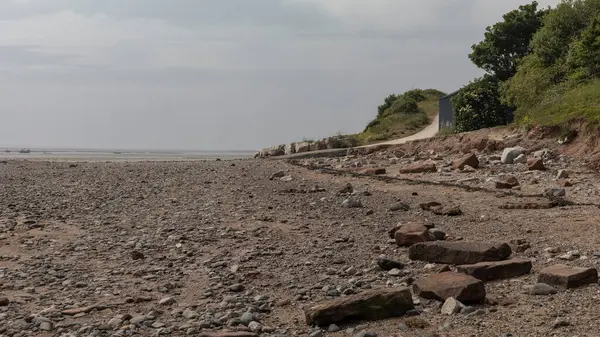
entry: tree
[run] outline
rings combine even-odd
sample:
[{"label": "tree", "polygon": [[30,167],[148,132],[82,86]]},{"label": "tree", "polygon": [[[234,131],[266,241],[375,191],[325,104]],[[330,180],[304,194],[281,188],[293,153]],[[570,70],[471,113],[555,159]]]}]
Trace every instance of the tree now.
[{"label": "tree", "polygon": [[577,77],[589,78],[600,77],[600,16],[593,19],[589,26],[582,32],[580,38],[571,45],[568,61],[569,66],[574,69]]},{"label": "tree", "polygon": [[491,76],[487,75],[483,77],[476,79],[460,90],[452,99],[455,112],[455,130],[458,132],[464,132],[471,131],[483,128],[506,124],[507,120],[506,111],[506,107],[500,102],[499,87],[499,81]]},{"label": "tree", "polygon": [[548,10],[538,10],[538,3],[534,1],[530,4],[521,6],[517,9],[505,14],[502,21],[486,28],[485,37],[480,43],[472,46],[472,52],[469,57],[473,63],[490,74],[502,81],[507,80],[515,74],[517,65],[520,59],[531,53],[530,43],[532,38],[542,25],[542,21]]},{"label": "tree", "polygon": [[402,97],[399,95],[391,94],[384,99],[384,104],[378,106],[378,115],[376,116],[380,117],[384,114],[387,109],[391,107],[394,102],[399,98]]}]

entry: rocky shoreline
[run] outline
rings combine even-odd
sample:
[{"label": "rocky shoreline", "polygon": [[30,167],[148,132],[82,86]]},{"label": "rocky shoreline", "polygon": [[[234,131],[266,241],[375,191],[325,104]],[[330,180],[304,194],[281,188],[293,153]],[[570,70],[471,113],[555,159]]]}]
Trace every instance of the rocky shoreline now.
[{"label": "rocky shoreline", "polygon": [[598,236],[593,229],[600,218],[600,210],[594,205],[600,192],[597,174],[573,159],[551,150],[534,151],[519,147],[488,149],[465,154],[432,151],[416,152],[390,148],[369,153],[354,152],[344,157],[306,159],[290,161],[250,160],[188,162],[151,162],[77,163],[9,160],[0,166],[0,336],[315,336],[593,336],[599,328],[598,287]]}]

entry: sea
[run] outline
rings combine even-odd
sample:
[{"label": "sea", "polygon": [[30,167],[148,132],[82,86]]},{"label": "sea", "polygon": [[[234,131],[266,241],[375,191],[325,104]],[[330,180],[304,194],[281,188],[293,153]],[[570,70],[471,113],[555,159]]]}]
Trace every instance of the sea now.
[{"label": "sea", "polygon": [[0,160],[12,160],[16,159],[39,160],[80,161],[187,161],[194,160],[239,159],[252,158],[256,152],[251,150],[212,151],[202,150],[142,150],[120,149],[68,149],[46,148],[29,148],[25,149],[5,148],[0,147]]}]

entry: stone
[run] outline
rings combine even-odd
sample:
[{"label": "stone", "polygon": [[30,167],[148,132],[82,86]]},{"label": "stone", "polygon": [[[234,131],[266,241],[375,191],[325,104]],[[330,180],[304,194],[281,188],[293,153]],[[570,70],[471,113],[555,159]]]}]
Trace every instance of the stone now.
[{"label": "stone", "polygon": [[395,232],[395,240],[398,245],[407,247],[420,242],[434,241],[436,239],[429,232],[428,228],[422,224],[418,223],[406,223]]},{"label": "stone", "polygon": [[244,290],[245,288],[242,284],[238,283],[237,283],[230,286],[229,285],[229,290],[233,292],[240,292]]},{"label": "stone", "polygon": [[296,144],[294,143],[289,143],[291,144],[286,144],[285,147],[284,154],[286,155],[290,155],[296,153]]},{"label": "stone", "polygon": [[434,162],[423,162],[421,163],[414,163],[406,167],[399,169],[399,173],[403,174],[420,173],[433,173],[437,172],[437,168]]},{"label": "stone", "polygon": [[424,210],[428,211],[432,209],[433,208],[437,207],[442,206],[442,204],[438,202],[434,201],[430,201],[432,202],[422,203],[419,205],[422,210]]},{"label": "stone", "polygon": [[566,195],[566,190],[563,188],[547,188],[546,190],[545,188],[544,194],[546,197],[553,198],[558,198],[565,197]]},{"label": "stone", "polygon": [[52,331],[54,327],[53,326],[52,322],[48,321],[44,321],[40,323],[39,328],[40,330],[45,331]]},{"label": "stone", "polygon": [[394,269],[403,269],[405,265],[401,263],[396,261],[384,258],[378,258],[377,261],[377,265],[383,270],[388,271]]},{"label": "stone", "polygon": [[160,305],[171,305],[177,302],[175,300],[173,297],[165,297],[167,298],[162,298],[159,302]]},{"label": "stone", "polygon": [[465,307],[461,309],[460,314],[464,315],[468,315],[474,313],[477,309],[475,307],[471,306],[465,306]]},{"label": "stone", "polygon": [[318,330],[313,332],[308,336],[311,337],[323,337],[323,332],[320,330]]},{"label": "stone", "polygon": [[532,295],[539,295],[544,296],[558,293],[557,289],[545,283],[538,283],[534,285],[529,287],[528,286],[527,292]]},{"label": "stone", "polygon": [[569,178],[569,172],[566,170],[562,169],[558,171],[556,179],[560,180],[561,179],[565,179]]},{"label": "stone", "polygon": [[512,253],[510,246],[506,243],[462,242],[464,241],[451,242],[440,241],[428,242],[414,244],[409,249],[409,259],[428,262],[459,265],[475,264],[480,262],[501,261],[507,259]]},{"label": "stone", "polygon": [[376,337],[378,336],[377,333],[371,332],[362,331],[355,335],[355,337]]},{"label": "stone", "polygon": [[297,142],[299,143],[295,143],[295,147],[296,153],[302,153],[309,152],[310,150],[310,143],[308,142]]},{"label": "stone", "polygon": [[337,192],[340,194],[349,194],[353,193],[354,190],[352,184],[348,183],[347,184]]},{"label": "stone", "polygon": [[520,155],[516,157],[513,161],[514,164],[525,164],[527,163],[527,159],[525,155],[524,154],[520,154]]},{"label": "stone", "polygon": [[403,272],[399,269],[395,268],[393,269],[392,269],[388,271],[388,275],[393,276],[400,276],[402,273]]},{"label": "stone", "polygon": [[449,315],[453,315],[461,311],[465,306],[459,301],[452,297],[446,299],[441,309],[441,314]]},{"label": "stone", "polygon": [[0,307],[4,307],[9,305],[10,303],[9,299],[6,297],[0,297]]},{"label": "stone", "polygon": [[261,331],[262,325],[259,323],[255,321],[253,321],[248,324],[248,326],[249,330],[253,332],[259,332]]},{"label": "stone", "polygon": [[455,161],[454,162],[452,166],[453,169],[460,169],[462,170],[467,165],[473,168],[478,168],[479,166],[479,161],[475,153],[470,153],[465,155],[461,158]]},{"label": "stone", "polygon": [[363,205],[360,199],[353,197],[349,197],[342,202],[342,207],[347,208],[361,208],[364,206]]},{"label": "stone", "polygon": [[512,164],[514,163],[514,159],[525,152],[525,150],[521,147],[514,147],[512,148],[505,148],[501,156],[501,162],[504,164]]},{"label": "stone", "polygon": [[270,176],[269,180],[272,180],[279,179],[285,176],[285,171],[281,170],[274,173]]},{"label": "stone", "polygon": [[199,316],[198,312],[187,309],[182,313],[182,316],[187,319],[193,319],[199,317]]},{"label": "stone", "polygon": [[519,185],[517,178],[511,176],[506,178],[495,181],[495,185],[496,189],[511,189]]},{"label": "stone", "polygon": [[444,240],[446,236],[446,233],[442,230],[438,228],[432,228],[430,229],[429,230],[430,234],[437,240]]},{"label": "stone", "polygon": [[398,202],[396,202],[389,207],[389,210],[393,212],[400,211],[408,211],[410,210],[410,206],[404,203]]},{"label": "stone", "polygon": [[560,264],[548,267],[541,270],[538,279],[538,283],[545,283],[553,286],[557,286],[563,288],[574,288],[585,285],[598,282],[598,271],[594,268],[573,267]]},{"label": "stone", "polygon": [[256,320],[253,313],[247,312],[246,312],[241,315],[239,320],[240,320],[241,323],[247,326],[247,325]]},{"label": "stone", "polygon": [[308,325],[327,326],[331,324],[343,323],[353,321],[372,320],[376,320],[402,316],[408,311],[414,308],[411,292],[408,288],[383,288],[364,291],[358,294],[339,298],[318,304],[305,310],[306,321]]},{"label": "stone", "polygon": [[331,324],[328,328],[328,332],[334,333],[340,331],[341,329],[338,325],[334,324]]},{"label": "stone", "polygon": [[385,175],[386,173],[386,169],[384,168],[367,168],[359,171],[360,174],[373,176],[378,175]]},{"label": "stone", "polygon": [[255,333],[251,332],[243,331],[237,331],[233,332],[210,332],[202,333],[198,336],[203,337],[258,337],[259,335]]},{"label": "stone", "polygon": [[509,260],[493,262],[485,262],[469,265],[462,265],[457,267],[457,271],[472,276],[485,282],[494,280],[512,278],[531,273],[532,263],[530,260],[518,258],[514,258]]},{"label": "stone", "polygon": [[455,205],[456,206],[436,207],[431,208],[431,210],[434,214],[438,215],[447,216],[458,216],[463,214],[463,213],[459,206]]},{"label": "stone", "polygon": [[541,171],[546,170],[546,168],[544,164],[542,159],[536,158],[532,158],[528,160],[527,159],[528,170],[532,171],[536,170]]},{"label": "stone", "polygon": [[552,328],[555,329],[557,329],[561,327],[566,327],[571,325],[570,322],[567,321],[563,319],[556,319],[553,324]]},{"label": "stone", "polygon": [[444,301],[451,297],[463,303],[472,303],[484,301],[486,293],[483,282],[471,276],[454,272],[445,272],[443,273],[435,274],[416,280],[413,284],[413,290],[416,295],[428,299],[434,299]]}]

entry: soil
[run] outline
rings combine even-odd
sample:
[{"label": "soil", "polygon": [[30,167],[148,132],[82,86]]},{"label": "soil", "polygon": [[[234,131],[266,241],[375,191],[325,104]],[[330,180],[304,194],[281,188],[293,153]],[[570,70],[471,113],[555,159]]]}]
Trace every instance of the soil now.
[{"label": "soil", "polygon": [[[0,165],[0,298],[7,297],[9,304],[0,307],[0,336],[182,336],[221,331],[257,330],[259,336],[354,336],[370,332],[383,336],[597,336],[600,329],[600,287],[596,283],[544,296],[530,295],[525,288],[536,284],[540,269],[556,264],[598,268],[600,237],[595,229],[600,220],[600,208],[582,204],[599,203],[600,185],[597,172],[589,168],[584,161],[561,154],[554,140],[534,140],[509,129],[415,142],[365,155],[290,161],[250,160],[175,162],[60,162],[7,160]],[[474,314],[441,315],[442,302],[413,297],[418,316],[341,324],[339,333],[306,325],[303,308],[332,298],[384,287],[410,286],[411,281],[438,272],[442,266],[408,259],[408,248],[397,247],[387,232],[399,223],[429,223],[446,232],[448,241],[507,242],[513,247],[513,256],[533,260],[532,274],[485,284],[487,302],[474,305]],[[567,198],[578,205],[541,209],[499,209],[507,203],[544,201],[532,196],[565,184],[555,178],[559,169],[568,169],[571,186],[565,188]],[[525,164],[504,165],[497,160],[504,146],[520,144],[532,152],[547,145],[546,171],[528,171]],[[465,148],[478,149],[479,169],[451,170],[452,162]],[[438,173],[400,174],[397,169],[425,159],[436,163]],[[422,210],[418,205],[433,201],[460,208],[462,215],[445,216]],[[375,261],[382,256],[406,264],[401,274],[381,270]],[[510,191],[495,190],[494,180],[514,175],[521,185]],[[362,207],[341,207],[349,195],[341,192],[350,183]],[[387,168],[384,176],[357,175],[351,172],[368,167]],[[391,206],[400,203],[410,206],[408,212]]]}]

